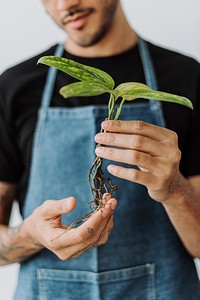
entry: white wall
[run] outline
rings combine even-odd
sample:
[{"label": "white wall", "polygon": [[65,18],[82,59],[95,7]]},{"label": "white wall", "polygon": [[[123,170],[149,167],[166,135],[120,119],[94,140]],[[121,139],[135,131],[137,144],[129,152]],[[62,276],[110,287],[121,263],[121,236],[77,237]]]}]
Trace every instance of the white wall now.
[{"label": "white wall", "polygon": [[[129,19],[138,32],[144,37],[157,43],[190,55],[200,60],[200,0],[195,0],[122,0]],[[45,12],[40,0],[0,0],[0,39],[1,43],[0,50],[0,73],[7,67],[28,57],[44,49],[57,40],[64,40],[64,33],[54,25],[50,18]]]},{"label": "white wall", "polygon": [[[129,19],[139,34],[148,39],[159,44],[192,56],[200,61],[200,1],[198,0],[140,0],[122,0]],[[46,13],[39,0],[0,0],[0,73],[8,67],[44,49],[56,41],[64,40],[64,33],[56,27]],[[17,276],[18,265],[14,265],[0,268],[0,300],[11,300]],[[19,218],[16,213],[16,208],[14,214],[13,224],[19,223]],[[83,5],[87,1],[83,0]]]}]

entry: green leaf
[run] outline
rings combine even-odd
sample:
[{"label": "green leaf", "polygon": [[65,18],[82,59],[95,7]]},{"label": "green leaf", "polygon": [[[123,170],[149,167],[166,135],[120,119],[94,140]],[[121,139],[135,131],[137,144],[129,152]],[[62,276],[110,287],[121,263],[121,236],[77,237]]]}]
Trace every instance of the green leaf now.
[{"label": "green leaf", "polygon": [[38,62],[49,66],[54,67],[66,73],[79,80],[87,82],[93,82],[101,84],[111,90],[113,89],[115,85],[114,81],[110,75],[103,71],[99,69],[89,66],[81,64],[72,60],[67,59],[65,58],[53,56],[44,56],[39,59]]},{"label": "green leaf", "polygon": [[117,99],[119,97],[125,98],[127,101],[131,101],[136,99],[141,98],[152,100],[157,100],[162,101],[171,102],[183,105],[193,109],[193,107],[192,102],[188,99],[184,97],[164,92],[154,90],[143,84],[135,82],[129,82],[121,84],[113,91],[115,91],[117,95]]},{"label": "green leaf", "polygon": [[90,82],[76,82],[62,87],[59,92],[65,98],[74,97],[79,96],[77,97],[86,96],[97,96],[105,93],[110,91],[104,86],[99,84],[95,84]]}]

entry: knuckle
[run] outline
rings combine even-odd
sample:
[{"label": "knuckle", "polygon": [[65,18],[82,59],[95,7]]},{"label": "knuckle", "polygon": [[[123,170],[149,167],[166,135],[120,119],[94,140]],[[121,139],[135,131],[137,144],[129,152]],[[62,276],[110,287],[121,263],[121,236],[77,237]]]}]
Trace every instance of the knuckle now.
[{"label": "knuckle", "polygon": [[90,237],[90,242],[93,243],[97,243],[99,239],[99,238],[96,233],[95,236],[94,235],[91,239]]},{"label": "knuckle", "polygon": [[113,216],[111,216],[112,219],[108,227],[108,230],[109,232],[112,231],[115,225],[114,226]]},{"label": "knuckle", "polygon": [[178,141],[178,136],[176,132],[172,131],[170,131],[171,137],[172,140],[173,138],[173,141],[177,143]]},{"label": "knuckle", "polygon": [[41,206],[41,210],[43,211],[47,211],[46,210],[51,207],[52,201],[53,200],[46,200],[46,202],[45,200]]},{"label": "knuckle", "polygon": [[40,215],[40,211],[41,212],[43,208],[42,209],[42,205],[37,207],[34,209],[34,211],[32,215],[37,216],[39,213]]},{"label": "knuckle", "polygon": [[88,241],[92,242],[92,243],[96,241],[97,237],[97,233],[93,232],[90,231],[90,233],[87,229],[87,232],[83,233],[79,234],[81,233],[77,233],[76,237],[74,237],[76,241],[77,242],[81,244],[85,244],[89,242]]},{"label": "knuckle", "polygon": [[78,258],[82,253],[83,252],[75,254],[72,256],[70,257],[72,258]]},{"label": "knuckle", "polygon": [[97,238],[97,234],[93,234],[92,236],[88,236],[86,240],[85,241],[85,242],[90,243],[95,243],[98,237]]},{"label": "knuckle", "polygon": [[133,169],[132,168],[130,177],[131,181],[135,182],[139,181],[139,172],[137,170]]},{"label": "knuckle", "polygon": [[106,133],[105,136],[105,142],[111,142],[111,143],[115,142],[115,135],[110,133]]},{"label": "knuckle", "polygon": [[114,221],[109,228],[109,231],[112,231],[114,228]]},{"label": "knuckle", "polygon": [[102,145],[105,141],[106,143],[107,138],[108,140],[107,134],[103,133],[101,133],[101,143]]},{"label": "knuckle", "polygon": [[176,162],[179,162],[181,159],[182,154],[180,150],[181,149],[176,149],[175,153],[175,157],[174,155]]},{"label": "knuckle", "polygon": [[143,145],[143,141],[144,141],[142,136],[135,136],[133,142],[133,148],[140,149],[141,149]]},{"label": "knuckle", "polygon": [[179,148],[174,148],[176,149],[171,149],[169,156],[170,157],[172,166],[175,165],[180,162],[182,154]]},{"label": "knuckle", "polygon": [[111,157],[112,157],[114,152],[113,153],[113,149],[108,148],[107,150],[107,154]]},{"label": "knuckle", "polygon": [[108,239],[108,235],[104,236],[99,242],[99,245],[102,245],[107,243]]},{"label": "knuckle", "polygon": [[82,233],[78,232],[78,229],[77,229],[74,234],[74,239],[76,242],[77,243],[82,243],[86,242],[87,239],[86,236],[85,237]]},{"label": "knuckle", "polygon": [[58,242],[51,239],[50,238],[47,242],[47,248],[53,251],[55,251],[61,248],[61,245],[58,244]]},{"label": "knuckle", "polygon": [[64,256],[55,252],[54,252],[60,260],[65,261]]},{"label": "knuckle", "polygon": [[117,120],[116,123],[117,128],[118,127],[122,127],[124,124],[125,126],[124,122],[120,121],[122,120]]},{"label": "knuckle", "polygon": [[129,151],[129,157],[130,163],[134,163],[132,164],[137,163],[140,161],[141,155],[138,151]]},{"label": "knuckle", "polygon": [[61,253],[55,253],[60,260],[65,261],[69,260],[70,256],[69,254]]},{"label": "knuckle", "polygon": [[146,123],[144,121],[138,120],[136,121],[135,122],[135,126],[138,131],[142,131],[146,125]]},{"label": "knuckle", "polygon": [[87,237],[85,235],[78,233],[76,233],[78,234],[74,237],[77,243],[78,242],[79,244],[83,244],[87,241]]}]

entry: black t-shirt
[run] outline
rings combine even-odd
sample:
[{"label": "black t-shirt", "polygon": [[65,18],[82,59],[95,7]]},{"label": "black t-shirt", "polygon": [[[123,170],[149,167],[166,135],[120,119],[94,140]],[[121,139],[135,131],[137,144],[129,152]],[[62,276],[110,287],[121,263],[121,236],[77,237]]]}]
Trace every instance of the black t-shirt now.
[{"label": "black t-shirt", "polygon": [[[9,69],[2,74],[0,78],[0,181],[15,182],[19,183],[19,194],[18,198],[20,205],[23,203],[27,187],[29,175],[32,149],[32,141],[37,118],[37,112],[41,102],[42,94],[47,75],[48,67],[43,65],[37,65],[37,62],[40,57],[46,55],[54,55],[56,44],[46,51]],[[179,146],[182,152],[182,156],[180,168],[184,176],[190,176],[200,174],[200,161],[199,157],[200,149],[200,65],[193,59],[148,43],[155,69],[158,82],[159,90],[184,96],[189,98],[193,103],[194,107],[193,111],[185,107],[175,104],[163,102],[164,115],[166,120],[167,128],[177,132],[179,139]],[[70,54],[65,51],[63,56],[81,63],[96,67],[106,71],[113,77],[117,85],[123,82],[133,81],[145,83],[144,75],[138,48],[137,46],[121,54],[108,57],[100,57],[90,58],[78,57]],[[107,104],[108,100],[108,95],[86,98],[74,98],[66,100],[60,96],[59,90],[62,86],[75,81],[73,78],[59,71],[57,77],[51,106],[65,106],[70,107],[94,104]]]}]

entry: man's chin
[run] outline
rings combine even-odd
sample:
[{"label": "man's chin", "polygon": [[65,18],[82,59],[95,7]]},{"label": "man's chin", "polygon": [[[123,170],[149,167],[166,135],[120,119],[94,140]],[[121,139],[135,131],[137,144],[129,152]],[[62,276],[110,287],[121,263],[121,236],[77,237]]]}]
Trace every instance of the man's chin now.
[{"label": "man's chin", "polygon": [[71,35],[73,42],[79,46],[84,48],[91,47],[97,45],[104,37],[106,32],[102,31],[97,34],[88,34],[80,32],[79,32],[80,34],[75,37],[75,35]]}]

